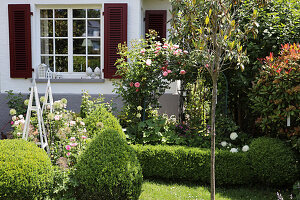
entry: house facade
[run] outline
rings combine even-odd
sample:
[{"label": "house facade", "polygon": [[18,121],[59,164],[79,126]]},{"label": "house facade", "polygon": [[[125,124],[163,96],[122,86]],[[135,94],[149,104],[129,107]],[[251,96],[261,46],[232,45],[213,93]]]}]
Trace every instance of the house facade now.
[{"label": "house facade", "polygon": [[[115,77],[116,68],[114,64],[117,58],[117,44],[126,42],[143,37],[148,29],[156,29],[161,37],[168,37],[167,29],[169,28],[167,22],[170,17],[169,10],[171,6],[168,0],[84,0],[2,0],[0,8],[1,35],[0,46],[0,97],[1,109],[6,116],[5,91],[12,90],[16,92],[27,93],[32,83],[32,77],[36,79],[38,89],[41,94],[45,91],[47,78],[51,77],[51,84],[54,95],[67,97],[74,109],[80,105],[80,95],[84,89],[91,94],[102,94],[109,98],[114,97],[112,81]],[[176,110],[177,96],[172,94],[176,91],[174,85],[162,98],[163,111]]]}]

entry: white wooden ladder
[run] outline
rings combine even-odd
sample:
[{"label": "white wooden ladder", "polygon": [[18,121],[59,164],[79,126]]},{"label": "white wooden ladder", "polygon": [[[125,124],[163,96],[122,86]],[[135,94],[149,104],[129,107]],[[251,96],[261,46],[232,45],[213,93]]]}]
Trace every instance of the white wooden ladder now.
[{"label": "white wooden ladder", "polygon": [[[49,146],[47,141],[47,137],[44,124],[39,98],[37,88],[35,79],[33,79],[33,82],[31,87],[29,100],[27,112],[26,117],[25,124],[22,137],[23,139],[27,140],[30,128],[31,115],[32,111],[35,111],[37,115],[38,123],[38,129],[40,142],[37,143],[41,148],[46,150],[49,154]],[[35,101],[35,107],[33,104],[33,97]]]},{"label": "white wooden ladder", "polygon": [[[50,113],[54,112],[53,111],[53,98],[52,91],[50,83],[50,79],[48,79],[48,81],[46,89],[44,102],[41,103],[43,103],[41,111],[43,113],[44,110],[47,109],[47,106],[51,107],[50,108]],[[49,103],[48,101],[49,98]]]}]

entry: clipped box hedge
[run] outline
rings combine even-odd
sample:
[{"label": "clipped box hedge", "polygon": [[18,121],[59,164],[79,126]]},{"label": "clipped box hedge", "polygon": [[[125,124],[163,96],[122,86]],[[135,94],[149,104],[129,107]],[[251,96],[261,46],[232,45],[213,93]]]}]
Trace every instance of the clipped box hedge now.
[{"label": "clipped box hedge", "polygon": [[[132,145],[137,153],[138,158],[141,164],[143,172],[143,176],[146,178],[154,178],[176,180],[181,180],[196,181],[200,183],[210,184],[210,151],[211,150],[178,146],[170,146],[158,145],[154,146],[148,145]],[[216,151],[216,185],[246,185],[252,182],[254,174],[246,152],[233,153],[221,150],[222,151]]]}]

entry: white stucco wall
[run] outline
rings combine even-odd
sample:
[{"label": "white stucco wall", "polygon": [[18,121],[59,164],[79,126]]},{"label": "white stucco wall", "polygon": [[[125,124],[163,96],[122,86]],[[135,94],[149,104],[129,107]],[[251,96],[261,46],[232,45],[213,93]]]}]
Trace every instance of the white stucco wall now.
[{"label": "white stucco wall", "polygon": [[[141,37],[144,33],[144,10],[159,10],[163,9],[168,10],[171,8],[168,0],[84,0],[86,1],[78,0],[5,0],[1,0],[0,9],[0,25],[1,23],[0,34],[0,89],[1,93],[5,93],[5,91],[10,90],[17,92],[27,93],[29,88],[31,85],[31,79],[24,79],[10,78],[9,42],[8,4],[31,4],[31,10],[34,14],[31,18],[32,34],[32,64],[34,68],[40,64],[39,45],[39,17],[38,8],[43,7],[46,5],[72,5],[76,4],[84,6],[85,5],[93,5],[105,3],[128,3],[128,35],[127,40],[129,41]],[[105,79],[105,83],[52,83],[52,92],[57,93],[80,94],[84,90],[88,90],[90,94],[112,94],[113,86],[111,80]],[[44,92],[46,87],[46,83],[38,83],[38,88],[39,92]],[[174,93],[174,87],[166,92],[168,93]],[[171,17],[168,11],[168,19]],[[102,59],[101,63],[103,63]]]}]

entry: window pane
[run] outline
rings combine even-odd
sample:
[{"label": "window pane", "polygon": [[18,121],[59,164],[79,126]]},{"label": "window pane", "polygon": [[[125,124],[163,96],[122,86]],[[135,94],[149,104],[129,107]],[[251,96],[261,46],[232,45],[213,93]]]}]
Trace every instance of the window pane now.
[{"label": "window pane", "polygon": [[53,54],[53,39],[41,39],[41,54]]},{"label": "window pane", "polygon": [[88,67],[92,68],[93,70],[97,67],[101,68],[100,67],[100,57],[98,56],[89,56],[88,59]]},{"label": "window pane", "polygon": [[53,20],[41,20],[41,37],[52,37],[53,35]]},{"label": "window pane", "polygon": [[55,18],[67,18],[68,12],[67,14],[67,9],[55,9]]},{"label": "window pane", "polygon": [[91,38],[93,39],[88,39],[88,44],[91,44],[89,45],[88,46],[88,54],[100,54],[100,39],[95,39]]},{"label": "window pane", "polygon": [[55,36],[58,37],[67,37],[68,35],[68,25],[67,20],[55,20]]},{"label": "window pane", "polygon": [[99,36],[100,34],[100,20],[88,20],[88,36]]},{"label": "window pane", "polygon": [[88,9],[88,18],[100,18],[100,9]]},{"label": "window pane", "polygon": [[68,57],[66,56],[56,56],[56,72],[68,72]]},{"label": "window pane", "polygon": [[73,59],[73,72],[85,72],[86,70],[86,57],[84,56],[74,56]]},{"label": "window pane", "polygon": [[73,18],[86,18],[86,10],[84,9],[73,9]]},{"label": "window pane", "polygon": [[73,36],[76,37],[82,37],[83,35],[83,38],[86,34],[85,35],[86,29],[86,27],[85,20],[73,20]]},{"label": "window pane", "polygon": [[43,18],[53,18],[53,10],[52,9],[50,10],[51,9],[47,9],[45,10],[41,10],[40,13],[40,17]]},{"label": "window pane", "polygon": [[76,54],[86,54],[86,39],[73,39],[73,53]]},{"label": "window pane", "polygon": [[50,70],[53,71],[54,64],[53,63],[53,56],[41,56],[41,63],[43,63],[47,65],[49,68],[50,66]]},{"label": "window pane", "polygon": [[58,54],[67,54],[68,52],[68,39],[55,39],[55,53]]}]

